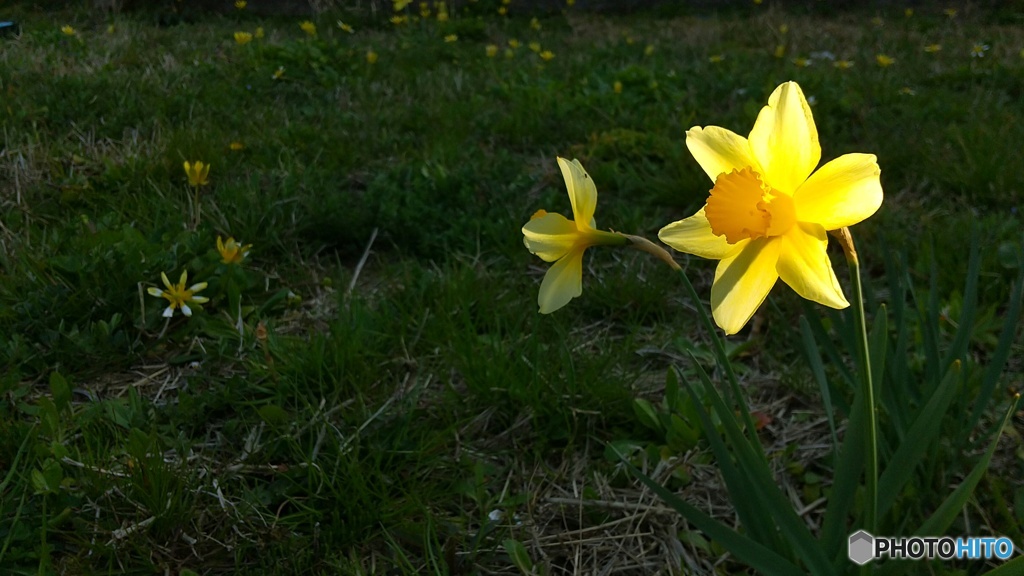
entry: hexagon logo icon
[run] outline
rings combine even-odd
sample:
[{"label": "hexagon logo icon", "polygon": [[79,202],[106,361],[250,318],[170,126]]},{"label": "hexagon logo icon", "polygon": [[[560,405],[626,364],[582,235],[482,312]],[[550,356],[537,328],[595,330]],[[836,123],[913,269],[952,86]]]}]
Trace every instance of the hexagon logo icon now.
[{"label": "hexagon logo icon", "polygon": [[874,538],[871,534],[863,530],[860,530],[850,535],[848,543],[848,556],[850,560],[859,565],[863,565],[872,560],[874,556],[873,545]]}]

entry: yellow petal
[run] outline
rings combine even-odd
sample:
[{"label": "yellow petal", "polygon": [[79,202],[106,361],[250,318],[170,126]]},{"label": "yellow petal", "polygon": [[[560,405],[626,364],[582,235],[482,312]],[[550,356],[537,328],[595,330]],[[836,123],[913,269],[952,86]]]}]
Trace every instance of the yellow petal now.
[{"label": "yellow petal", "polygon": [[760,238],[748,242],[739,252],[721,260],[717,268],[711,294],[712,311],[716,324],[722,328],[727,335],[734,334],[742,329],[765,299],[779,277],[776,267],[778,261],[780,244],[779,238]]},{"label": "yellow petal", "polygon": [[577,297],[582,293],[582,260],[585,249],[580,248],[570,252],[553,264],[546,274],[542,282],[538,298],[540,313],[546,314],[554,312],[567,304],[572,298]]},{"label": "yellow petal", "polygon": [[173,286],[164,272],[161,272],[161,278],[164,284],[169,290],[173,288]]},{"label": "yellow petal", "polygon": [[882,203],[883,194],[880,182],[880,169],[873,154],[846,154],[827,163],[814,173],[797,191],[794,195],[798,221],[821,224],[826,230],[833,230],[856,224],[875,213]]},{"label": "yellow petal", "polygon": [[148,287],[147,291],[150,295],[158,297],[162,297],[164,293],[163,291],[157,288],[153,287]]},{"label": "yellow petal", "polygon": [[799,86],[794,82],[788,82],[779,86],[771,95],[767,106],[762,109],[749,136],[750,147],[763,169],[761,173],[767,183],[774,188],[791,195],[807,178],[818,164],[821,154],[817,133],[810,108]]},{"label": "yellow petal", "polygon": [[575,224],[560,214],[554,213],[548,213],[544,215],[530,220],[522,229],[524,237],[524,243],[530,252],[537,255],[546,261],[552,262],[561,258],[573,248],[579,236],[577,229]]},{"label": "yellow petal", "polygon": [[826,251],[827,243],[827,233],[824,228],[816,224],[800,223],[780,238],[781,245],[777,267],[778,273],[782,280],[804,298],[832,308],[840,309],[848,307],[849,303],[845,298]]},{"label": "yellow petal", "polygon": [[659,233],[659,239],[664,243],[681,252],[687,253],[710,259],[722,259],[739,250],[744,243],[729,244],[724,236],[718,236],[714,234],[706,217],[704,208],[701,208],[696,214],[690,217],[670,224],[661,229]]},{"label": "yellow petal", "polygon": [[191,166],[190,162],[186,161],[184,161],[184,169],[187,174],[191,175]]},{"label": "yellow petal", "polygon": [[753,167],[757,173],[761,172],[760,166],[752,152],[747,139],[729,130],[715,126],[702,127],[692,127],[686,134],[686,144],[694,158],[714,182],[720,174],[749,167]]},{"label": "yellow petal", "polygon": [[572,205],[574,217],[579,230],[583,230],[595,228],[594,216],[597,202],[597,191],[594,183],[577,159],[570,161],[558,156],[557,160],[563,176]]}]

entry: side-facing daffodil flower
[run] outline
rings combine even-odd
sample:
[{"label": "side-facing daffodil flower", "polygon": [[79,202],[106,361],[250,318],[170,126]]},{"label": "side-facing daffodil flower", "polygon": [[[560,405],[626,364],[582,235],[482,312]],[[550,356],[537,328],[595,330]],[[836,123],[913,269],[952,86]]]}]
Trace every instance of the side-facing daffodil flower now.
[{"label": "side-facing daffodil flower", "polygon": [[187,281],[187,271],[183,271],[177,284],[172,284],[164,272],[160,274],[166,290],[153,287],[148,288],[148,293],[153,296],[165,298],[169,301],[169,305],[164,311],[162,315],[171,318],[175,309],[180,308],[183,314],[189,318],[193,313],[188,304],[191,303],[197,305],[208,302],[209,298],[194,295],[198,292],[206,288],[208,283],[203,282],[192,285],[186,289],[185,285]]},{"label": "side-facing daffodil flower", "polygon": [[541,313],[547,314],[557,310],[582,293],[582,263],[585,250],[591,246],[606,245],[620,246],[630,244],[630,240],[626,236],[616,233],[597,230],[594,218],[597,201],[597,191],[595,185],[578,160],[569,161],[559,157],[557,161],[565,181],[572,207],[574,219],[570,221],[562,215],[539,210],[523,228],[524,243],[529,251],[545,261],[554,263],[545,275],[541,285],[538,300]]},{"label": "side-facing daffodil flower", "polygon": [[184,165],[184,169],[188,178],[189,185],[196,187],[204,186],[208,184],[208,176],[210,168],[210,164],[205,164],[201,161],[197,161],[193,164],[185,160]]},{"label": "side-facing daffodil flower", "polygon": [[848,306],[826,252],[827,231],[851,226],[874,214],[882,202],[880,171],[874,155],[854,153],[836,158],[815,171],[820,159],[820,146],[811,110],[799,86],[791,81],[778,86],[758,116],[748,138],[717,126],[691,128],[687,133],[687,148],[715,184],[705,205],[695,215],[662,228],[658,238],[680,251],[719,261],[710,295],[714,319],[727,335],[737,333],[752,316],[780,277],[803,298],[840,310]]},{"label": "side-facing daffodil flower", "polygon": [[227,264],[240,264],[244,260],[252,246],[251,244],[243,245],[237,242],[233,237],[229,237],[226,242],[222,240],[222,237],[218,235],[217,240],[217,249],[222,258],[222,263]]}]

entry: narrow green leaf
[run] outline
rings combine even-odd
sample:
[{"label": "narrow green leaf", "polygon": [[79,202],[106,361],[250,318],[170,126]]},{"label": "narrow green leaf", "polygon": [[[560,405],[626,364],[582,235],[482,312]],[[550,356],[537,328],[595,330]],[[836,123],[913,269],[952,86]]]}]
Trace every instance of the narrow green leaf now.
[{"label": "narrow green leaf", "polygon": [[774,551],[743,535],[694,507],[638,470],[627,461],[623,460],[628,469],[663,501],[677,511],[688,521],[720,544],[739,560],[766,576],[787,576],[804,573],[801,569]]},{"label": "narrow green leaf", "polygon": [[66,380],[59,372],[55,371],[50,374],[49,383],[54,403],[59,411],[64,411],[70,408],[72,397],[72,391]]},{"label": "narrow green leaf", "polygon": [[515,539],[507,539],[503,541],[503,546],[513,563],[525,576],[529,576],[532,573],[534,565],[524,545]]},{"label": "narrow green leaf", "polygon": [[[857,383],[844,358],[843,354],[829,336],[821,320],[818,310],[805,300],[801,300],[803,311],[802,317],[807,319],[819,348],[823,350],[831,365],[837,369],[845,382],[847,390],[855,390]],[[848,416],[850,412],[850,406],[844,402],[841,394],[834,394],[838,409]],[[832,315],[829,317],[838,317],[838,315]],[[833,385],[833,392],[837,391]]]},{"label": "narrow green leaf", "polygon": [[1017,556],[1017,557],[983,574],[983,576],[1024,576],[1024,556]]},{"label": "narrow green leaf", "polygon": [[1012,346],[1016,338],[1017,330],[1021,318],[1022,300],[1024,296],[1024,268],[1021,268],[1012,291],[1002,330],[996,347],[983,373],[981,388],[970,416],[966,430],[973,430],[980,420],[981,416],[991,400],[997,385],[1000,376],[1009,358]]},{"label": "narrow green leaf", "polygon": [[[742,467],[745,474],[749,476],[748,484],[755,490],[761,506],[769,512],[788,542],[793,545],[800,557],[806,564],[811,573],[821,575],[834,573],[832,565],[825,555],[822,546],[812,535],[804,522],[795,512],[790,501],[778,487],[768,468],[766,460],[755,451],[737,423],[731,409],[727,406],[702,368],[698,366],[698,372],[704,385],[706,394],[711,398],[713,407],[722,422],[724,430],[735,453],[737,461]],[[702,420],[708,417],[700,406]],[[730,496],[735,496],[730,489]]]},{"label": "narrow green leaf", "polygon": [[918,463],[930,454],[930,448],[937,438],[941,424],[956,393],[958,380],[960,375],[960,363],[957,361],[951,366],[935,392],[924,407],[920,410],[905,438],[893,454],[879,480],[878,514],[881,519],[886,514],[913,474]]},{"label": "narrow green leaf", "polygon": [[851,414],[846,429],[836,468],[833,475],[833,483],[823,521],[821,535],[822,544],[828,555],[842,562],[848,562],[845,546],[845,540],[848,534],[847,525],[847,518],[855,502],[856,494],[864,468],[864,459],[866,439],[866,400],[858,387],[854,400]]},{"label": "narrow green leaf", "polygon": [[969,342],[973,332],[977,306],[977,300],[978,282],[980,274],[980,262],[978,229],[976,225],[971,229],[971,240],[969,260],[966,275],[966,283],[963,296],[961,313],[953,341],[942,362],[941,371],[956,360],[964,360]]},{"label": "narrow green leaf", "polygon": [[818,347],[805,314],[800,316],[800,328],[805,354],[810,366],[813,376],[818,384],[826,414],[833,446],[833,453],[837,459],[840,447],[836,428],[834,414],[829,386]]}]

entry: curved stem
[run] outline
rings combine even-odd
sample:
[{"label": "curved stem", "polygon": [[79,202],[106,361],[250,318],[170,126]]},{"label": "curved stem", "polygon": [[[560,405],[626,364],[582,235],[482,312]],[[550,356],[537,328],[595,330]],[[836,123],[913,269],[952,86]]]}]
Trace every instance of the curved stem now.
[{"label": "curved stem", "polygon": [[865,499],[864,530],[874,533],[877,521],[877,504],[878,496],[877,489],[878,475],[877,430],[873,380],[870,356],[861,276],[857,257],[852,238],[847,231],[846,237],[841,239],[851,272],[854,289],[854,311],[857,328],[860,334],[857,345],[862,389],[861,393],[865,403],[868,429],[866,434],[865,491]]}]

